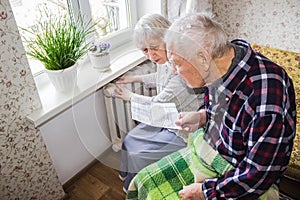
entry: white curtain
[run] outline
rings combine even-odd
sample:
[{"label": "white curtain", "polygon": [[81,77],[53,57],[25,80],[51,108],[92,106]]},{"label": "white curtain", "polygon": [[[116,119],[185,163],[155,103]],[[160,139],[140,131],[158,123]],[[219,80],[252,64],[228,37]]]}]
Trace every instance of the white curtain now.
[{"label": "white curtain", "polygon": [[172,22],[177,18],[187,13],[191,13],[202,12],[212,13],[212,8],[213,0],[167,0],[167,3],[164,5],[168,7],[166,8],[167,14],[168,19]]},{"label": "white curtain", "polygon": [[212,0],[186,0],[186,13],[190,13],[203,12],[212,13]]}]

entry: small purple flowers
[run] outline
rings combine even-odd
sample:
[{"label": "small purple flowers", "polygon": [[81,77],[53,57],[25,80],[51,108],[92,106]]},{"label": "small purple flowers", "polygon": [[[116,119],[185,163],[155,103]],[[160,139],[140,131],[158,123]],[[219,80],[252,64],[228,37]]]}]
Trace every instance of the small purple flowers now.
[{"label": "small purple flowers", "polygon": [[96,44],[93,42],[92,41],[90,51],[93,53],[101,53],[108,52],[108,51],[111,46],[109,42],[100,42]]}]

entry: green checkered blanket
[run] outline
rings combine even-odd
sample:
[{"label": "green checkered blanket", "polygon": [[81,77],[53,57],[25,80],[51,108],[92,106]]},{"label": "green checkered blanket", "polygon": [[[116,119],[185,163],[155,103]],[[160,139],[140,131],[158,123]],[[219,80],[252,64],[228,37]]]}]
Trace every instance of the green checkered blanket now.
[{"label": "green checkered blanket", "polygon": [[[197,182],[201,182],[208,178],[219,177],[228,171],[235,168],[231,165],[222,157],[209,145],[203,140],[204,131],[202,128],[190,135],[187,147],[171,154],[152,164],[143,169],[138,173],[130,184],[126,198],[128,200],[137,200],[135,199],[144,200],[173,200],[180,199],[178,192],[185,186]],[[270,187],[270,190],[277,192],[277,187]],[[260,199],[266,199],[268,191]]]}]

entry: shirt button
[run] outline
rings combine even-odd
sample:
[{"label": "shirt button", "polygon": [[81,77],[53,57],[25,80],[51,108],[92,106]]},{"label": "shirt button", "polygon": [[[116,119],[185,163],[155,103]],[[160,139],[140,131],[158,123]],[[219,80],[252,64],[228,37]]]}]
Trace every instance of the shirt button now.
[{"label": "shirt button", "polygon": [[227,103],[229,101],[229,97],[227,97],[225,99]]}]

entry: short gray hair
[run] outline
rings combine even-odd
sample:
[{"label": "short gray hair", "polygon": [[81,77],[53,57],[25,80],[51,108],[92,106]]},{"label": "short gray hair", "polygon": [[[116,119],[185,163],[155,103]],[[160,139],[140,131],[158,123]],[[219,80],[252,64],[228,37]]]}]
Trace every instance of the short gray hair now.
[{"label": "short gray hair", "polygon": [[140,18],[140,19],[137,23],[134,30],[133,39],[137,47],[141,47],[149,38],[154,39],[158,39],[163,40],[165,34],[168,28],[170,27],[171,23],[168,19],[159,14],[147,14]]},{"label": "short gray hair", "polygon": [[204,50],[208,52],[212,59],[223,56],[229,49],[229,44],[227,40],[227,36],[221,25],[217,22],[213,20],[211,16],[205,13],[198,13],[194,14],[189,14],[176,20],[171,26],[169,30],[165,36],[165,41],[167,45],[171,44],[175,44],[176,52],[178,54],[184,55],[187,59],[191,59],[197,55],[201,54]]}]

